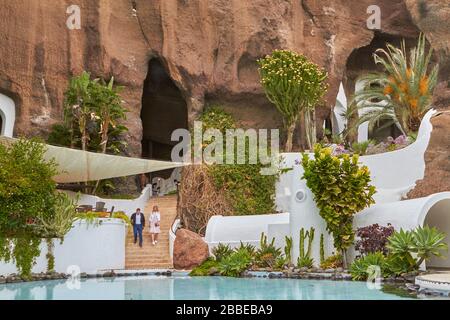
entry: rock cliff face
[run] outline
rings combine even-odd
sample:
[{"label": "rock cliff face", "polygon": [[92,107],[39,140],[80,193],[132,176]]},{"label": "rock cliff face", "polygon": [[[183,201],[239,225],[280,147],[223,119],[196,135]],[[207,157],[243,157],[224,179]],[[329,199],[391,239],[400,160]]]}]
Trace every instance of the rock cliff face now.
[{"label": "rock cliff face", "polygon": [[87,70],[97,77],[115,77],[117,82],[126,87],[122,96],[129,111],[127,122],[130,131],[127,138],[130,155],[140,156],[143,127],[141,118],[142,100],[150,60],[156,57],[178,89],[186,105],[188,121],[192,121],[207,103],[221,103],[238,117],[244,127],[277,127],[280,123],[279,117],[262,93],[255,60],[278,48],[287,48],[303,53],[328,70],[330,75],[330,89],[325,102],[318,112],[318,121],[325,120],[334,104],[340,83],[345,77],[347,61],[354,50],[370,45],[376,33],[367,29],[367,8],[374,3],[381,7],[381,29],[377,34],[399,37],[415,37],[421,29],[436,49],[444,65],[441,79],[439,101],[447,99],[450,51],[448,33],[449,9],[445,1],[386,0],[256,0],[252,1],[232,0],[78,0],[81,11],[81,30],[70,30],[66,27],[67,9],[74,2],[69,0],[16,1],[0,0],[0,91],[15,99],[17,110],[16,135],[45,135],[51,124],[62,118],[63,93],[71,75]]},{"label": "rock cliff face", "polygon": [[432,118],[433,129],[429,145],[425,154],[426,167],[424,179],[417,182],[416,187],[407,195],[410,199],[428,196],[432,194],[446,191],[450,191],[450,112],[446,111]]}]

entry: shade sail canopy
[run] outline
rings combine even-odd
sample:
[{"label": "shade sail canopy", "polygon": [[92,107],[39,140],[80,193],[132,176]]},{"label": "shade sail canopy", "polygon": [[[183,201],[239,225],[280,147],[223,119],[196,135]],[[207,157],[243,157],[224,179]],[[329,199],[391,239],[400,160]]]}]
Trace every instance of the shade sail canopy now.
[{"label": "shade sail canopy", "polygon": [[[135,175],[143,173],[155,172],[183,166],[184,164],[180,163],[151,160],[110,155],[90,152],[74,149],[46,145],[47,150],[44,157],[48,160],[54,159],[58,165],[58,170],[60,173],[53,179],[58,183],[70,183],[92,181]],[[18,140],[16,139],[4,137],[0,137],[0,143],[9,145]]]}]

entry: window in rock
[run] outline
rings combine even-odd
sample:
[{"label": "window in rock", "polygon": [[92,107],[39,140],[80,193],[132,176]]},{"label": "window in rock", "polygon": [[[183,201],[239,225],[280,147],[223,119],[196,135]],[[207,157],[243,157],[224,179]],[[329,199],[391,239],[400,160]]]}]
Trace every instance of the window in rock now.
[{"label": "window in rock", "polygon": [[[148,75],[145,81],[142,102],[141,118],[143,126],[142,155],[143,158],[159,160],[171,161],[171,152],[173,147],[178,142],[171,142],[171,136],[174,130],[188,127],[187,106],[181,92],[170,77],[165,68],[159,59],[152,59],[149,63]],[[168,170],[153,174],[154,177],[168,178],[173,170]]]}]

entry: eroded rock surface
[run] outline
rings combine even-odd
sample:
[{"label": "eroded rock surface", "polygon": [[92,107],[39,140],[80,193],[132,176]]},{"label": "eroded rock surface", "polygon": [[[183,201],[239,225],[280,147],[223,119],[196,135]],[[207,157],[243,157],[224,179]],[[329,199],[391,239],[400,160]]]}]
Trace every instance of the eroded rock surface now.
[{"label": "eroded rock surface", "polygon": [[[291,49],[305,54],[330,72],[330,90],[323,105],[318,111],[319,130],[334,104],[339,85],[344,76],[347,60],[353,50],[369,45],[374,37],[375,31],[366,29],[367,9],[372,4],[380,5],[382,16],[381,33],[401,37],[416,37],[421,27],[438,51],[442,61],[448,61],[448,29],[444,26],[450,21],[444,1],[428,1],[427,16],[417,14],[416,1],[402,0],[308,0],[298,1],[276,0],[153,0],[77,1],[81,9],[81,30],[70,30],[66,27],[67,9],[74,2],[68,0],[16,1],[0,0],[0,91],[12,97],[17,105],[16,135],[46,135],[51,124],[62,119],[63,94],[71,75],[87,70],[97,77],[115,77],[117,82],[126,87],[122,95],[129,112],[126,123],[130,129],[127,138],[129,155],[141,156],[142,124],[141,118],[142,96],[150,58],[159,58],[186,101],[189,122],[193,120],[207,103],[219,103],[235,114],[244,127],[280,127],[280,117],[264,96],[260,84],[255,60],[279,48]],[[434,19],[443,22],[433,24]]]},{"label": "eroded rock surface", "polygon": [[426,165],[424,179],[417,182],[416,186],[413,190],[409,192],[408,197],[410,199],[424,197],[436,193],[450,191],[450,112],[446,111],[432,118],[433,129],[428,147],[425,154],[425,159]]}]

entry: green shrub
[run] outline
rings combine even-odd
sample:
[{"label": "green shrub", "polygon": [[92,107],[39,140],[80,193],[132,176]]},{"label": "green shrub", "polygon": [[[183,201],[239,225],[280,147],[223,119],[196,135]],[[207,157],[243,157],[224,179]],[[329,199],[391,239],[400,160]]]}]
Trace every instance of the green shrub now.
[{"label": "green shrub", "polygon": [[274,268],[277,260],[282,257],[282,253],[281,249],[275,247],[274,243],[276,238],[273,238],[271,242],[268,242],[267,237],[263,232],[260,240],[260,248],[256,251],[255,258],[255,263],[258,267],[267,268]]},{"label": "green shrub", "polygon": [[373,266],[379,267],[382,275],[386,275],[386,263],[385,256],[380,251],[375,253],[370,253],[362,257],[355,260],[351,265],[349,271],[352,276],[352,279],[357,281],[362,280],[366,280],[369,274],[369,268]]},{"label": "green shrub", "polygon": [[[0,259],[6,262],[13,261],[22,277],[28,279],[36,259],[40,254],[41,231],[47,228],[43,221],[47,222],[55,220],[59,213],[59,198],[56,192],[56,184],[52,179],[57,173],[57,166],[54,160],[48,161],[44,158],[46,150],[44,145],[35,139],[31,140],[19,139],[18,141],[8,146],[0,144]],[[58,232],[58,236],[64,234]]]},{"label": "green shrub", "polygon": [[335,269],[343,266],[343,259],[341,254],[336,254],[331,256],[330,256],[322,261],[321,263],[320,266],[322,269]]},{"label": "green shrub", "polygon": [[228,245],[225,245],[221,243],[220,243],[215,247],[213,248],[212,253],[216,259],[217,261],[221,261],[223,258],[227,257],[233,253],[233,249]]},{"label": "green shrub", "polygon": [[252,262],[252,257],[247,250],[238,250],[229,255],[225,257],[218,263],[217,268],[222,276],[233,277],[238,277],[251,266]]},{"label": "green shrub", "polygon": [[256,252],[256,247],[250,244],[246,244],[242,242],[241,241],[240,246],[234,251],[239,251],[244,250],[250,254],[248,255],[254,256]]},{"label": "green shrub", "polygon": [[[427,226],[424,227],[418,227],[411,231],[405,231],[402,229],[398,232],[396,232],[388,238],[388,243],[387,247],[390,253],[396,257],[396,262],[401,262],[404,267],[409,266],[409,271],[418,269],[423,262],[428,260],[433,256],[442,257],[442,251],[445,251],[449,248],[445,242],[446,235],[435,228],[431,228]],[[417,258],[413,258],[412,253],[417,254]]]},{"label": "green shrub", "polygon": [[302,163],[304,170],[304,174],[302,178],[306,180],[306,183],[314,195],[314,199],[319,209],[320,216],[325,220],[327,226],[327,230],[333,234],[335,248],[341,251],[345,260],[345,252],[349,246],[353,243],[355,235],[353,228],[353,216],[367,207],[374,203],[373,195],[375,194],[375,187],[370,185],[370,174],[369,169],[365,166],[359,166],[357,155],[350,156],[345,154],[340,157],[333,156],[330,148],[323,148],[317,144],[314,149],[314,159],[309,159],[308,153],[303,155]]},{"label": "green shrub", "polygon": [[[262,175],[261,171],[264,167],[258,159],[258,164],[248,164],[248,148],[246,148],[246,164],[216,164],[208,166],[208,172],[217,190],[224,190],[226,199],[233,208],[233,214],[237,215],[266,214],[274,212],[275,204],[275,186],[278,179],[278,175]],[[227,129],[233,129],[237,127],[232,116],[219,107],[215,106],[206,109],[199,118],[203,123],[203,130],[212,129],[218,129],[225,135]],[[226,152],[224,147],[224,159],[226,159]]]},{"label": "green shrub", "polygon": [[194,268],[190,273],[189,275],[192,276],[210,276],[212,271],[217,270],[218,264],[218,262],[212,258],[209,258],[199,266]]}]

